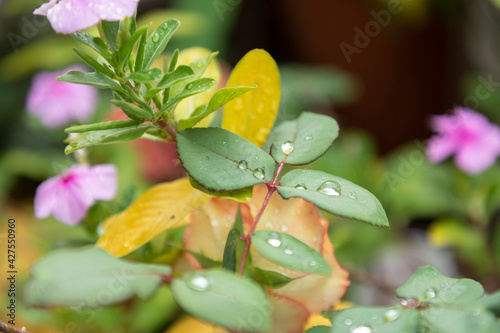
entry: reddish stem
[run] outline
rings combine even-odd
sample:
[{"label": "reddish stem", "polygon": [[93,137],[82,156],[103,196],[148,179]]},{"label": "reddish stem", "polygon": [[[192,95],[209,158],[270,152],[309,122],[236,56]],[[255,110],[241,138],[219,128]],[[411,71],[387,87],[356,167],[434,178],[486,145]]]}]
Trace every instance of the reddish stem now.
[{"label": "reddish stem", "polygon": [[280,163],[277,171],[273,179],[272,183],[267,183],[268,191],[263,203],[250,228],[250,230],[246,237],[242,238],[245,242],[245,246],[240,264],[239,271],[239,275],[241,276],[243,275],[247,259],[251,243],[251,237],[254,233],[256,229],[258,223],[264,211],[267,206],[272,195],[277,189],[277,183],[279,175],[281,172],[285,163],[286,158]]}]

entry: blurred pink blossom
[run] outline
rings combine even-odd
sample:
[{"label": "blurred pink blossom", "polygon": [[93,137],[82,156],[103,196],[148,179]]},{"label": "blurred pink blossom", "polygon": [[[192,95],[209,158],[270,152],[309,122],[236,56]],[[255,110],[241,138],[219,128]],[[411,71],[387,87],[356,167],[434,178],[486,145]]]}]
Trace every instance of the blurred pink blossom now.
[{"label": "blurred pink blossom", "polygon": [[50,2],[44,4],[33,12],[33,14],[46,16],[56,32],[64,34],[68,34],[94,26],[101,20],[112,21],[118,21],[127,16],[132,18],[137,7],[139,0],[50,0]]},{"label": "blurred pink blossom", "polygon": [[469,174],[476,174],[482,172],[493,164],[500,153],[500,128],[494,124],[490,123],[486,117],[472,110],[462,107],[456,107],[451,115],[434,116],[431,120],[431,125],[434,131],[439,132],[429,142],[427,148],[427,155],[430,161],[434,163],[440,162],[455,153],[455,163],[460,169]]},{"label": "blurred pink blossom", "polygon": [[54,80],[59,76],[70,70],[76,70],[85,71],[81,66],[73,66],[62,71],[54,72],[42,72],[35,75],[32,81],[32,84],[28,94],[26,107],[29,113],[39,118],[44,125],[49,128],[55,128],[60,127],[74,121],[84,122],[94,113],[97,102],[97,89],[91,86],[68,83]]},{"label": "blurred pink blossom", "polygon": [[34,209],[36,218],[45,218],[52,215],[61,222],[70,225],[78,224],[86,215],[90,207],[94,204],[96,200],[109,200],[113,199],[116,193],[117,183],[117,172],[115,166],[111,164],[102,164],[91,167],[85,164],[77,164],[66,170],[60,175],[48,179],[41,183],[37,189],[34,200]]}]

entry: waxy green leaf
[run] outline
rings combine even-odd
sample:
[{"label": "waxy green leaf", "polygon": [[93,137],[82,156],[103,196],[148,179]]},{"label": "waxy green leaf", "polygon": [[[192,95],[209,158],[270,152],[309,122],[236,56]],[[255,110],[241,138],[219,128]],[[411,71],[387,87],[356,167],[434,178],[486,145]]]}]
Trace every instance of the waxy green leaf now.
[{"label": "waxy green leaf", "polygon": [[101,21],[102,30],[103,30],[106,41],[110,50],[113,52],[116,50],[117,40],[119,30],[120,22],[118,21],[103,21],[105,20]]},{"label": "waxy green leaf", "polygon": [[154,68],[150,69],[147,69],[135,72],[128,76],[127,79],[130,80],[143,83],[154,81],[160,78],[162,74],[162,72],[160,68]]},{"label": "waxy green leaf", "polygon": [[205,91],[209,89],[215,85],[216,81],[210,78],[202,78],[191,82],[187,84],[181,92],[171,99],[163,106],[161,112],[172,106],[178,103],[182,100],[186,98],[200,93]]},{"label": "waxy green leaf", "polygon": [[109,73],[109,69],[102,65],[96,60],[90,56],[83,52],[75,48],[73,48],[74,52],[85,62],[90,66],[94,68],[97,72],[104,74],[105,74]]},{"label": "waxy green leaf", "polygon": [[141,69],[148,69],[160,55],[164,50],[167,44],[174,33],[177,29],[180,24],[179,20],[171,19],[159,25],[155,31],[149,36],[145,44],[144,51],[144,61]]},{"label": "waxy green leaf", "polygon": [[328,264],[319,252],[315,250],[291,235],[285,233],[268,230],[258,230],[251,236],[252,244],[258,252],[268,259],[282,266],[301,272],[321,274],[327,275],[330,274],[330,269]]},{"label": "waxy green leaf", "polygon": [[431,307],[422,311],[422,320],[423,326],[428,328],[431,332],[448,333],[500,333],[500,325],[496,317],[490,312],[485,310],[477,309],[449,308],[443,307]]},{"label": "waxy green leaf", "polygon": [[86,32],[77,32],[72,34],[72,37],[79,42],[90,47],[96,51],[107,60],[111,60],[111,54],[107,47],[106,43],[100,38],[99,37],[95,37]]},{"label": "waxy green leaf", "polygon": [[280,181],[280,185],[278,189],[279,194],[285,199],[292,197],[301,197],[313,203],[319,207],[333,214],[345,217],[356,219],[380,227],[389,227],[389,223],[385,212],[379,200],[371,193],[365,189],[347,180],[321,171],[307,170],[294,170],[284,175]]},{"label": "waxy green leaf", "polygon": [[339,128],[337,123],[333,118],[323,115],[307,112],[303,112],[297,119],[280,123],[277,127],[272,130],[263,149],[269,151],[271,145],[279,149],[273,149],[272,154],[276,161],[281,162],[287,155],[286,164],[299,165],[310,163],[324,154],[332,144],[337,137],[339,132]]},{"label": "waxy green leaf", "polygon": [[147,129],[152,128],[152,124],[142,124],[137,126],[104,130],[86,132],[74,141],[69,144],[65,149],[65,154],[71,153],[79,149],[95,145],[99,145],[119,143],[130,141],[140,138],[144,134]]},{"label": "waxy green leaf", "polygon": [[84,125],[74,126],[65,129],[65,133],[82,133],[92,131],[98,131],[102,130],[122,128],[135,126],[140,124],[139,122],[132,120],[117,120],[115,121],[110,121]]},{"label": "waxy green leaf", "polygon": [[[173,295],[178,304],[187,312],[192,315],[221,326],[240,331],[253,332],[266,330],[270,328],[271,323],[270,314],[271,310],[269,301],[263,289],[253,281],[243,277],[239,277],[233,273],[223,270],[212,269],[204,271],[186,274],[178,279],[174,279],[171,287]],[[248,320],[257,316],[260,320]]]},{"label": "waxy green leaf", "polygon": [[221,128],[197,128],[195,129],[187,129],[177,133],[177,144],[179,156],[183,166],[194,180],[206,188],[214,190],[237,190],[272,180],[275,170],[275,161],[261,149],[250,142],[235,134]]},{"label": "waxy green leaf", "polygon": [[79,71],[72,70],[56,78],[57,81],[62,81],[77,84],[81,84],[94,86],[101,89],[105,89],[110,88],[121,92],[125,92],[125,91],[118,82],[112,79],[105,75],[96,72],[90,73],[86,73]]},{"label": "waxy green leaf", "polygon": [[115,258],[101,249],[95,248],[61,250],[50,253],[38,261],[31,269],[32,275],[30,281],[26,286],[25,293],[27,303],[31,306],[84,306],[88,308],[100,307],[121,302],[135,295],[144,298],[151,297],[162,282],[162,276],[171,274],[171,268],[163,265],[143,264],[135,263]]},{"label": "waxy green leaf", "polygon": [[141,37],[143,35],[147,35],[147,31],[150,26],[151,25],[147,25],[140,28],[135,31],[132,36],[123,43],[118,51],[117,56],[118,54],[118,63],[122,66],[124,66],[127,62],[132,51],[136,43]]},{"label": "waxy green leaf", "polygon": [[254,271],[254,279],[261,284],[269,288],[273,289],[277,289],[283,287],[289,283],[299,278],[292,278],[274,271],[270,271],[261,269],[255,266]]},{"label": "waxy green leaf", "polygon": [[216,92],[212,97],[209,102],[205,107],[201,107],[197,108],[189,118],[180,120],[178,126],[178,131],[186,128],[190,128],[197,124],[200,121],[233,99],[238,97],[243,94],[256,88],[256,86],[253,87],[235,87],[223,88]]},{"label": "waxy green leaf", "polygon": [[230,191],[223,191],[211,190],[204,187],[198,183],[194,180],[188,175],[190,182],[192,187],[212,196],[219,198],[235,200],[244,203],[248,202],[252,199],[253,195],[253,187],[249,187],[238,190]]},{"label": "waxy green leaf", "polygon": [[118,100],[112,100],[111,102],[115,105],[122,109],[123,112],[130,118],[137,121],[152,120],[154,115],[153,111],[149,109],[144,109],[135,105]]},{"label": "waxy green leaf", "polygon": [[161,78],[156,87],[150,88],[144,97],[149,99],[159,92],[172,86],[178,83],[183,80],[193,77],[194,73],[191,67],[185,65],[181,65],[174,70],[174,71],[167,73]]},{"label": "waxy green leaf", "polygon": [[465,304],[479,299],[483,295],[484,290],[480,283],[470,279],[456,279],[447,277],[443,275],[432,266],[429,265],[418,268],[415,272],[407,281],[407,282],[396,290],[398,297],[413,298],[420,302],[435,304]]}]

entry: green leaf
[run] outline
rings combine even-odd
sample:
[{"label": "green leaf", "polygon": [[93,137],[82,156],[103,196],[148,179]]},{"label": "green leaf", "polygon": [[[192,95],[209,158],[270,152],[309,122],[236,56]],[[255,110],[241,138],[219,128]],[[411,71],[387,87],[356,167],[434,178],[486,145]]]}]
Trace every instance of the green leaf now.
[{"label": "green leaf", "polygon": [[92,67],[98,72],[103,74],[108,73],[109,70],[107,69],[90,56],[79,50],[75,48],[73,48],[74,52],[84,61],[90,66]]},{"label": "green leaf", "polygon": [[136,30],[130,38],[123,43],[118,51],[118,61],[120,65],[120,66],[124,66],[127,62],[132,51],[136,43],[143,35],[147,36],[147,31],[151,24],[144,26]]},{"label": "green leaf", "polygon": [[192,187],[210,195],[217,197],[217,198],[230,199],[245,203],[249,202],[253,196],[253,188],[252,186],[238,190],[232,191],[221,191],[211,190],[204,187],[198,183],[188,175]]},{"label": "green leaf", "polygon": [[232,271],[236,272],[238,268],[238,262],[241,258],[244,247],[245,246],[241,239],[244,235],[243,223],[242,219],[240,206],[238,204],[238,208],[235,220],[233,226],[233,228],[229,231],[224,250],[223,255],[223,259],[222,268]]},{"label": "green leaf", "polygon": [[286,164],[299,165],[306,164],[315,160],[324,154],[332,144],[334,140],[338,137],[339,129],[337,122],[333,118],[323,115],[307,112],[303,112],[297,119],[290,121],[285,121],[272,130],[263,149],[269,151],[271,144],[278,148],[272,151],[272,155],[277,162],[281,162],[285,157],[284,151],[288,153]]},{"label": "green leaf", "polygon": [[424,326],[428,327],[431,332],[448,333],[500,333],[500,328],[497,319],[492,313],[481,309],[463,309],[445,308],[437,306],[439,307],[431,307],[422,311],[422,319]]},{"label": "green leaf", "polygon": [[119,21],[101,21],[102,30],[103,30],[106,41],[111,51],[115,51],[117,42],[117,39],[120,23]]},{"label": "green leaf", "polygon": [[141,121],[145,120],[143,119],[151,120],[153,119],[154,113],[150,110],[144,109],[132,104],[124,102],[125,101],[115,100],[110,101],[115,105],[121,108],[125,114],[129,117],[134,120]]},{"label": "green leaf", "polygon": [[111,129],[122,128],[134,126],[141,124],[133,120],[117,120],[115,121],[110,121],[91,124],[75,126],[70,127],[65,129],[65,133],[82,133],[91,131],[95,131]]},{"label": "green leaf", "polygon": [[291,235],[285,233],[268,230],[258,230],[251,236],[252,244],[258,252],[268,259],[278,264],[291,269],[302,272],[313,273],[327,275],[331,273],[329,266],[320,253],[315,250]]},{"label": "green leaf", "polygon": [[102,74],[94,72],[92,73],[86,73],[79,71],[72,70],[56,78],[57,81],[62,81],[77,84],[81,84],[94,86],[98,88],[103,89],[110,88],[121,92],[125,92],[125,91],[118,82]]},{"label": "green leaf", "polygon": [[470,302],[470,307],[473,308],[483,308],[489,310],[495,314],[495,315],[500,316],[500,291],[497,291],[491,294],[487,294],[475,301],[471,303]]},{"label": "green leaf", "polygon": [[223,257],[223,261],[222,268],[231,271],[235,272],[237,268],[237,246],[241,242],[240,238],[244,236],[240,230],[236,229],[231,229],[228,234],[224,250]]},{"label": "green leaf", "polygon": [[465,304],[476,300],[483,295],[484,290],[480,283],[470,279],[456,279],[447,277],[443,275],[432,266],[429,265],[418,268],[415,272],[407,281],[407,282],[396,290],[398,297],[412,298],[424,303],[439,304]]},{"label": "green leaf", "polygon": [[214,85],[215,85],[216,81],[210,78],[203,78],[193,81],[186,85],[182,91],[177,95],[171,99],[163,106],[161,112],[172,106],[178,103],[182,100],[186,98],[197,94],[205,91],[209,89]]},{"label": "green leaf", "polygon": [[[269,329],[271,324],[270,315],[270,304],[263,289],[251,280],[236,275],[227,271],[214,269],[186,274],[178,279],[174,279],[171,287],[173,295],[179,305],[187,312],[192,315],[221,326],[240,331],[255,332]],[[251,318],[260,318],[257,321]]]},{"label": "green leaf", "polygon": [[162,281],[162,276],[172,274],[169,266],[133,263],[125,260],[115,258],[103,250],[96,248],[77,249],[54,251],[41,259],[31,268],[32,276],[25,290],[27,303],[31,306],[82,306],[90,308],[105,306],[123,301],[135,295],[145,299],[152,296]]},{"label": "green leaf", "polygon": [[138,46],[137,51],[135,62],[135,71],[139,71],[139,70],[143,69],[144,60],[145,54],[145,50],[148,37],[148,33],[147,29],[142,32]]},{"label": "green leaf", "polygon": [[154,81],[160,78],[162,74],[162,72],[160,68],[153,68],[151,69],[147,69],[138,71],[128,76],[127,79],[128,80],[145,83],[149,82]]},{"label": "green leaf", "polygon": [[83,134],[76,140],[69,144],[65,149],[65,154],[71,153],[79,149],[95,145],[111,144],[132,141],[141,137],[147,129],[151,128],[152,124],[143,124],[131,127],[119,128],[87,132]]},{"label": "green leaf", "polygon": [[154,114],[154,112],[150,105],[144,100],[143,101],[142,97],[137,94],[130,86],[126,85],[125,84],[125,88],[128,94],[128,95],[123,96],[126,98],[129,98],[133,100],[134,102],[143,107],[143,109],[147,110],[151,113]]},{"label": "green leaf", "polygon": [[265,270],[255,267],[254,270],[254,279],[259,283],[267,287],[272,289],[276,289],[280,288],[299,278],[292,278],[282,274],[272,271]]},{"label": "green leaf", "polygon": [[261,149],[250,142],[231,132],[218,128],[196,128],[194,129],[187,129],[177,133],[177,143],[179,156],[183,166],[193,179],[208,189],[217,190],[237,190],[272,180],[275,170],[275,161]]},{"label": "green leaf", "polygon": [[360,327],[367,327],[361,332],[394,333],[419,333],[420,312],[415,309],[411,309],[403,310],[401,306],[383,308],[379,307],[369,307],[360,306],[334,312],[332,323],[331,333],[347,333],[356,332],[356,328],[361,331]]},{"label": "green leaf", "polygon": [[90,47],[96,51],[102,56],[106,59],[109,60],[111,59],[111,54],[108,49],[105,43],[101,38],[97,37],[95,37],[86,32],[77,32],[72,34],[72,37],[79,42]]},{"label": "green leaf", "polygon": [[218,52],[214,52],[210,54],[197,59],[190,63],[190,67],[192,67],[195,73],[195,75],[194,80],[198,79],[202,76],[214,57],[218,55]]},{"label": "green leaf", "polygon": [[177,29],[180,23],[179,21],[174,19],[170,19],[159,25],[157,29],[150,35],[145,44],[144,53],[144,62],[141,69],[145,69],[149,68],[160,55],[162,53],[171,37]]},{"label": "green leaf", "polygon": [[223,88],[216,92],[212,97],[209,102],[207,106],[203,108],[197,108],[189,118],[180,120],[178,126],[178,131],[187,128],[191,128],[204,118],[224,105],[228,102],[238,97],[243,94],[256,88],[256,86],[253,87],[237,87]]},{"label": "green leaf", "polygon": [[222,262],[207,257],[200,253],[199,253],[185,249],[182,249],[186,252],[187,252],[193,256],[194,256],[201,266],[201,267],[205,269],[214,268],[222,268]]},{"label": "green leaf", "polygon": [[161,78],[156,87],[149,89],[145,97],[145,98],[149,99],[155,95],[159,92],[181,81],[191,77],[195,74],[190,66],[181,65],[172,72],[167,73]]},{"label": "green leaf", "polygon": [[320,208],[337,215],[355,219],[380,227],[389,227],[389,223],[383,207],[377,198],[367,190],[347,180],[321,171],[307,170],[293,170],[282,177],[278,191],[281,196],[286,199],[293,197],[301,197],[315,204]]},{"label": "green leaf", "polygon": [[174,71],[177,64],[179,53],[179,48],[175,49],[170,59],[169,65],[168,67],[168,71],[169,73]]}]

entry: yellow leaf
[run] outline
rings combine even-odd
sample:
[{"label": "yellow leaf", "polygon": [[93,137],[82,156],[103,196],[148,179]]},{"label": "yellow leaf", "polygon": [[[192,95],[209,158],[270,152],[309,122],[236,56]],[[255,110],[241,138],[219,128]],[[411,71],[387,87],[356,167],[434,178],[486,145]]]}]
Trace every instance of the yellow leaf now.
[{"label": "yellow leaf", "polygon": [[185,218],[190,212],[204,203],[210,198],[210,196],[191,187],[189,180],[186,177],[172,182],[157,185],[148,190],[126,209],[122,213],[109,217],[103,224],[104,231],[97,243],[97,246],[102,248],[111,254],[118,257],[126,255],[149,241],[162,232],[173,227],[186,223]]},{"label": "yellow leaf", "polygon": [[[217,85],[215,85],[208,90],[202,93],[192,96],[181,101],[174,110],[174,120],[187,119],[198,106],[208,103],[218,89]],[[177,65],[189,65],[194,61],[203,57],[209,56],[212,52],[207,49],[199,47],[192,47],[179,52]],[[220,81],[221,77],[220,65],[214,57],[211,61],[201,78],[211,78],[218,82]],[[214,115],[213,113],[200,121],[195,127],[208,127]]]},{"label": "yellow leaf", "polygon": [[170,327],[163,333],[224,333],[228,331],[220,327],[207,323],[195,318],[191,317],[185,317],[178,320]]},{"label": "yellow leaf", "polygon": [[224,108],[224,115],[222,127],[245,138],[260,147],[263,145],[272,127],[278,111],[281,93],[280,76],[277,65],[273,58],[265,50],[259,49],[254,49],[246,54],[238,63],[233,70],[227,84],[228,87],[239,86],[250,86],[257,85],[258,87],[252,91],[242,95],[226,104]]}]

